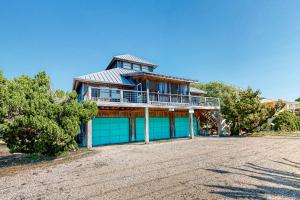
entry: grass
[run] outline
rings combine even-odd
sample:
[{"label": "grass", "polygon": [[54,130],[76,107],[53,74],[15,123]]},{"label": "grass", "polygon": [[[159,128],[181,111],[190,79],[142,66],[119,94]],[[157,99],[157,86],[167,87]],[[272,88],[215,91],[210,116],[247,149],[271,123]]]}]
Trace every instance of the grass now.
[{"label": "grass", "polygon": [[79,159],[88,155],[92,154],[94,151],[90,151],[84,148],[80,149],[76,151],[68,152],[56,157],[37,154],[27,154],[17,153],[11,154],[5,144],[1,143],[0,144],[0,177],[3,176],[7,176],[16,174],[21,171],[28,170],[30,170],[38,168],[46,168],[60,164],[70,162],[74,160]]}]

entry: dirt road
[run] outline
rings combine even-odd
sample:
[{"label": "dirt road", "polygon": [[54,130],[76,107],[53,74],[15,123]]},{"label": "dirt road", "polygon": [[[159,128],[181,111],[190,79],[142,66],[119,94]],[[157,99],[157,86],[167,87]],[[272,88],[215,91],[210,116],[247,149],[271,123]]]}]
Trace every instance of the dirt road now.
[{"label": "dirt road", "polygon": [[155,142],[145,146],[141,143],[100,147],[95,149],[96,153],[86,157],[67,163],[44,169],[37,169],[22,172],[14,176],[0,177],[0,199],[7,199],[232,199],[240,198],[251,199],[300,199],[300,137],[284,137],[262,138],[197,138],[193,140],[186,139],[164,142]]}]

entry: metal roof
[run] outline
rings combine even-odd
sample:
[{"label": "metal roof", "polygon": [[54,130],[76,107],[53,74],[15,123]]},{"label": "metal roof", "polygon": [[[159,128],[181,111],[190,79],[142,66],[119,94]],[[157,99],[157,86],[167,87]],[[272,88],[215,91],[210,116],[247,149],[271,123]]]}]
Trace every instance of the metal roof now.
[{"label": "metal roof", "polygon": [[123,54],[125,55],[120,55],[114,56],[109,64],[106,69],[111,69],[112,67],[112,63],[113,65],[114,61],[118,60],[137,64],[149,66],[155,68],[157,67],[157,65],[145,60],[146,59],[139,58],[139,57],[128,54]]},{"label": "metal roof", "polygon": [[83,81],[95,82],[104,83],[118,84],[125,85],[129,85],[133,86],[135,85],[133,81],[122,76],[123,75],[134,72],[134,70],[119,68],[113,68],[113,69],[102,71],[85,75],[74,78],[74,80]]},{"label": "metal roof", "polygon": [[203,90],[198,89],[193,87],[190,87],[190,92],[193,93],[203,94],[207,94],[207,92]]},{"label": "metal roof", "polygon": [[139,71],[135,71],[130,73],[124,74],[124,76],[132,77],[135,76],[150,76],[159,77],[167,79],[177,80],[180,81],[192,82],[196,82],[198,81],[194,80],[183,78],[172,76],[159,74],[151,72],[143,72]]},{"label": "metal roof", "polygon": [[147,61],[144,59],[128,54],[123,54],[125,55],[121,55],[115,56],[113,57],[121,60],[125,60],[138,63],[149,65],[153,66],[157,66],[156,65],[148,61]]}]

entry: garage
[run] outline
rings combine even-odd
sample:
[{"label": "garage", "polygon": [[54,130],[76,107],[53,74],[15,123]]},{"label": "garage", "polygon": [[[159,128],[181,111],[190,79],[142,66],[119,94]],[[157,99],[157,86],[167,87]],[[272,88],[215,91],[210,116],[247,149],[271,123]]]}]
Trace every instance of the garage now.
[{"label": "garage", "polygon": [[[175,137],[178,138],[189,137],[190,135],[190,131],[189,126],[190,128],[189,121],[189,117],[176,117],[175,120]],[[197,135],[198,130],[197,125],[197,121],[195,116],[193,119],[194,131],[194,135]]]},{"label": "garage", "polygon": [[[149,120],[149,140],[169,139],[170,137],[170,129],[169,118],[167,117],[150,117]],[[144,141],[144,118],[136,118],[136,141]]]},{"label": "garage", "polygon": [[129,118],[95,118],[92,122],[92,132],[93,130],[92,138],[92,142],[93,146],[112,144],[124,143],[129,142]]}]

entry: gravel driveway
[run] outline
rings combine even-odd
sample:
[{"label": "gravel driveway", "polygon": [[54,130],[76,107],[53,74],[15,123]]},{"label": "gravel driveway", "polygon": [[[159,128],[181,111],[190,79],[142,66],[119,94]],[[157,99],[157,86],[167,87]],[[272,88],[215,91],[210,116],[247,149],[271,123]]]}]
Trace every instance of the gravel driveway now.
[{"label": "gravel driveway", "polygon": [[95,148],[96,153],[86,157],[65,164],[61,164],[50,168],[25,171],[14,176],[0,177],[0,199],[7,199],[232,199],[240,198],[251,199],[300,199],[300,137],[274,137],[272,138],[197,138],[193,140],[181,139],[170,142],[156,142],[146,145],[140,143],[123,145],[118,145]]}]

